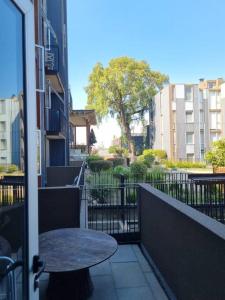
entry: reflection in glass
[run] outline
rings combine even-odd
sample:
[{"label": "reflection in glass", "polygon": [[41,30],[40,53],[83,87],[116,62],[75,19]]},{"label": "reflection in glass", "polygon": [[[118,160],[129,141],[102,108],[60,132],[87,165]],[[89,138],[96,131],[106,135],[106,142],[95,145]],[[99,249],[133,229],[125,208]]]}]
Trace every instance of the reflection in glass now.
[{"label": "reflection in glass", "polygon": [[[23,254],[24,244],[24,223],[24,201],[25,193],[24,178],[25,174],[24,117],[24,74],[23,67],[24,63],[23,54],[23,15],[11,0],[1,0],[0,3],[0,95],[0,271],[4,270],[6,262],[3,261],[2,256],[7,256],[14,260],[24,260]],[[18,299],[24,299],[22,282],[24,281],[23,270],[17,268],[15,272],[16,274],[16,294]],[[7,299],[8,288],[7,285],[7,275],[4,280],[0,282],[0,299]]]}]

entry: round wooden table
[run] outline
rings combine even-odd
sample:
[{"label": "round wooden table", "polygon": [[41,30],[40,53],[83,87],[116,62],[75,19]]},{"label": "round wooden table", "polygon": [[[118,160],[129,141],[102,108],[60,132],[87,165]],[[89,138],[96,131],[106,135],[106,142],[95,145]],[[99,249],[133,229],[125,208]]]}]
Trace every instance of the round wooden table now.
[{"label": "round wooden table", "polygon": [[49,300],[80,299],[86,299],[91,295],[93,288],[89,273],[89,267],[93,266],[102,262],[114,254],[117,249],[117,243],[114,238],[102,232],[87,229],[73,228],[67,228],[63,229],[58,229],[41,234],[39,238],[39,250],[42,260],[46,263],[45,272],[51,273],[47,292],[47,297]]}]

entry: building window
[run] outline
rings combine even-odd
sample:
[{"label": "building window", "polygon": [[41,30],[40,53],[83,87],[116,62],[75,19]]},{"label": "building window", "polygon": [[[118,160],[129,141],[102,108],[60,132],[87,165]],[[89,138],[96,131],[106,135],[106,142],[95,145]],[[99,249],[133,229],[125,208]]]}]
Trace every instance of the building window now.
[{"label": "building window", "polygon": [[200,110],[200,123],[204,124],[204,111],[202,110]]},{"label": "building window", "polygon": [[193,162],[194,160],[194,154],[192,153],[188,153],[186,157],[187,161]]},{"label": "building window", "polygon": [[0,114],[5,114],[6,112],[6,104],[4,99],[0,99]]},{"label": "building window", "polygon": [[210,89],[211,89],[215,87],[216,83],[214,82],[208,82],[207,86],[209,90]]},{"label": "building window", "polygon": [[6,122],[4,121],[0,121],[0,132],[5,132],[6,128]]},{"label": "building window", "polygon": [[220,138],[220,134],[218,133],[210,133],[210,141],[213,142],[218,141]]},{"label": "building window", "polygon": [[192,101],[193,97],[192,96],[192,87],[190,86],[185,86],[185,100],[190,101]]},{"label": "building window", "polygon": [[219,112],[210,112],[210,118],[211,124],[210,128],[213,129],[221,129],[221,113]]},{"label": "building window", "polygon": [[194,121],[194,116],[193,111],[187,111],[186,114],[186,123],[193,123]]},{"label": "building window", "polygon": [[186,135],[186,144],[190,144],[188,145],[192,144],[190,145],[194,144],[194,133],[192,132],[187,132]]},{"label": "building window", "polygon": [[0,142],[0,150],[6,150],[7,148],[7,143],[6,139],[1,139]]},{"label": "building window", "polygon": [[209,95],[209,105],[210,109],[220,109],[221,107],[220,98],[218,94],[219,93],[214,92],[210,92]]}]

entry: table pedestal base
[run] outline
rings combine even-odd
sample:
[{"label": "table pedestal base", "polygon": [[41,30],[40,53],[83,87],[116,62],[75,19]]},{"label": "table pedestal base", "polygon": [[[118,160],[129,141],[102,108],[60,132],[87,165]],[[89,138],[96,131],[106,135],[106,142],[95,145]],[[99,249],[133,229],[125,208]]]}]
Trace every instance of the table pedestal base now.
[{"label": "table pedestal base", "polygon": [[89,269],[83,269],[77,271],[58,273],[50,273],[49,283],[47,291],[47,300],[84,300],[91,296],[93,289],[93,284],[89,273]]}]

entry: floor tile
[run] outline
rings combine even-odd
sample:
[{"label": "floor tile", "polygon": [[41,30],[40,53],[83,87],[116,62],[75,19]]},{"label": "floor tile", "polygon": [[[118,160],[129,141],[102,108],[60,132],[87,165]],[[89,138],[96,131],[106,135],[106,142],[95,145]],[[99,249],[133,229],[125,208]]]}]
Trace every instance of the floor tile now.
[{"label": "floor tile", "polygon": [[145,275],[146,277],[153,294],[155,298],[155,300],[168,300],[168,299],[165,293],[160,285],[158,281],[153,273],[149,272],[150,273],[145,273]]},{"label": "floor tile", "polygon": [[111,274],[111,270],[110,261],[108,260],[95,266],[91,268],[90,267],[90,272],[91,276],[100,275],[109,275]]},{"label": "floor tile", "polygon": [[115,289],[113,279],[111,275],[106,275],[102,276],[93,276],[92,279],[94,287],[93,295],[88,299],[92,300],[117,300],[116,290]]},{"label": "floor tile", "polygon": [[128,262],[137,261],[137,258],[133,250],[131,245],[120,245],[118,248],[117,252],[109,259],[113,262]]},{"label": "floor tile", "polygon": [[126,262],[124,263],[112,263],[112,272],[115,283],[116,288],[131,287],[147,286],[147,282],[141,269],[138,263],[139,262]]},{"label": "floor tile", "polygon": [[136,288],[125,288],[117,289],[117,293],[118,297],[119,300],[154,300],[153,294],[152,293],[149,287],[140,287]]},{"label": "floor tile", "polygon": [[139,246],[137,245],[132,245],[132,248],[137,258],[143,272],[152,272],[152,270],[149,264],[143,255]]}]

